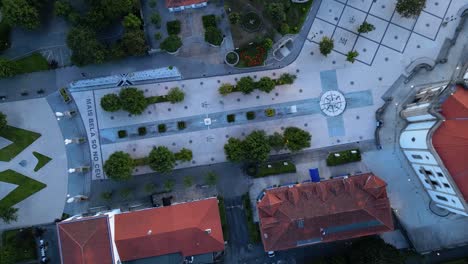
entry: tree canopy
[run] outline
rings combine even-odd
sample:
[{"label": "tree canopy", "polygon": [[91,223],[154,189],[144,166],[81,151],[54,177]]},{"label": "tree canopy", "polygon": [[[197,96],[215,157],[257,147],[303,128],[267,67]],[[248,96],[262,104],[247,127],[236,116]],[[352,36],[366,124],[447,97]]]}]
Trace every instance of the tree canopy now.
[{"label": "tree canopy", "polygon": [[284,148],[285,146],[285,140],[282,134],[275,132],[275,133],[269,136],[268,139],[269,144],[273,150],[278,151]]},{"label": "tree canopy", "polygon": [[279,3],[273,2],[266,5],[266,13],[271,17],[273,21],[282,22],[286,20],[286,16],[285,7],[283,3]]},{"label": "tree canopy", "polygon": [[106,111],[110,112],[114,112],[120,110],[122,107],[121,101],[119,96],[115,94],[105,94],[101,99],[100,104],[102,108]]},{"label": "tree canopy", "polygon": [[401,16],[409,18],[410,17],[417,17],[425,7],[426,3],[426,0],[398,0],[396,6],[396,10]]},{"label": "tree canopy", "polygon": [[293,152],[294,152],[310,147],[311,137],[310,133],[296,127],[287,127],[284,131],[284,135],[283,135],[286,143],[286,147]]},{"label": "tree canopy", "polygon": [[266,161],[269,155],[271,148],[268,142],[268,138],[266,134],[263,130],[256,130],[249,134],[242,143],[244,152],[244,157],[245,161],[252,162],[262,162]]},{"label": "tree canopy", "polygon": [[18,74],[19,71],[17,63],[15,61],[11,61],[3,58],[0,58],[0,78],[11,77],[17,74]]},{"label": "tree canopy", "polygon": [[168,148],[163,146],[158,146],[160,147],[153,148],[148,157],[149,165],[153,170],[162,173],[166,173],[172,171],[175,165],[176,159],[175,155]]},{"label": "tree canopy", "polygon": [[133,30],[140,29],[142,23],[140,18],[131,13],[127,15],[126,15],[123,20],[122,23],[126,30]]},{"label": "tree canopy", "polygon": [[271,78],[267,77],[262,77],[257,83],[257,85],[258,89],[264,92],[269,93],[275,88],[276,83]]},{"label": "tree canopy", "polygon": [[176,35],[170,35],[170,36],[163,40],[163,42],[161,42],[160,47],[161,49],[166,51],[169,52],[175,52],[182,46],[182,42],[180,38]]},{"label": "tree canopy", "polygon": [[227,159],[234,162],[240,162],[244,160],[244,151],[242,143],[242,140],[235,138],[230,137],[228,141],[224,146],[224,149],[226,156]]},{"label": "tree canopy", "polygon": [[223,40],[223,35],[221,31],[217,28],[215,27],[208,27],[205,32],[205,41],[213,45],[217,46],[221,45],[221,44]]},{"label": "tree canopy", "polygon": [[134,29],[132,30],[127,30],[124,34],[121,40],[120,47],[123,52],[128,56],[138,56],[145,55],[148,49],[148,47],[146,43],[145,36],[143,30],[138,29]]},{"label": "tree canopy", "polygon": [[175,156],[176,160],[183,161],[191,161],[193,157],[193,154],[191,150],[186,148],[182,148],[179,152],[175,153]]},{"label": "tree canopy", "polygon": [[71,29],[67,37],[67,44],[69,48],[73,51],[71,58],[72,62],[79,66],[95,63],[101,63],[105,61],[106,55],[105,49],[104,45],[97,40],[97,37],[95,32],[88,28],[80,27],[76,27]]},{"label": "tree canopy", "polygon": [[249,94],[253,91],[255,90],[255,83],[253,79],[249,76],[247,76],[240,78],[235,87],[243,93],[245,94]]},{"label": "tree canopy", "polygon": [[323,37],[319,44],[319,48],[322,55],[326,56],[329,54],[330,54],[334,47],[334,41],[331,39],[325,36],[326,37]]},{"label": "tree canopy", "polygon": [[2,0],[2,6],[1,10],[2,12],[3,18],[6,22],[12,26],[18,26],[30,30],[35,29],[39,27],[41,22],[40,19],[40,9],[42,5],[42,1],[15,0]]},{"label": "tree canopy", "polygon": [[169,101],[169,102],[174,103],[181,102],[183,101],[185,97],[185,93],[178,87],[173,87],[175,88],[171,88],[166,96]]},{"label": "tree canopy", "polygon": [[143,91],[133,87],[129,87],[121,90],[119,94],[120,99],[122,104],[122,109],[130,113],[130,114],[139,115],[147,108],[148,104],[146,97],[144,95]]},{"label": "tree canopy", "polygon": [[108,177],[114,180],[127,180],[131,178],[133,169],[135,165],[134,161],[129,154],[121,151],[117,151],[110,155],[110,157],[106,161],[104,165],[104,171]]}]

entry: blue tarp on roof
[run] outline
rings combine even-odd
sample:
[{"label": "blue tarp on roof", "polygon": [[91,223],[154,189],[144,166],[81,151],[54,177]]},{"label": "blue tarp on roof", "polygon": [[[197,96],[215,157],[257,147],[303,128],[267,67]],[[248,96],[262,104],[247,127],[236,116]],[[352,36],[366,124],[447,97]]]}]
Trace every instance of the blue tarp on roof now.
[{"label": "blue tarp on roof", "polygon": [[309,171],[310,177],[312,182],[320,182],[320,178],[318,168],[311,168],[313,169],[309,169]]}]

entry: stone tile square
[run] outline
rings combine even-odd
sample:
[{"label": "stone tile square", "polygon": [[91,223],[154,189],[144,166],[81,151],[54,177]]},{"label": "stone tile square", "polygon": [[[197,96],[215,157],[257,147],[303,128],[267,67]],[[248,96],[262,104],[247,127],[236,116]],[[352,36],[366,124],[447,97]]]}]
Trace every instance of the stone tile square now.
[{"label": "stone tile square", "polygon": [[347,5],[350,6],[354,7],[363,11],[367,13],[369,10],[372,4],[373,0],[348,0]]},{"label": "stone tile square", "polygon": [[336,25],[343,10],[345,5],[336,1],[332,0],[327,0],[329,1],[322,1],[319,9],[317,15],[317,17]]},{"label": "stone tile square", "polygon": [[394,49],[398,51],[403,52],[405,46],[408,39],[409,39],[411,32],[408,30],[393,24],[390,24],[381,43],[381,44]]},{"label": "stone tile square", "polygon": [[377,51],[379,45],[376,43],[370,40],[364,38],[360,36],[357,41],[354,48],[359,54],[358,58],[356,59],[364,62],[368,64],[371,64],[374,57]]},{"label": "stone tile square", "polygon": [[414,32],[418,33],[431,39],[435,38],[439,29],[442,19],[439,18],[435,16],[425,12],[422,12],[418,18],[418,19],[414,28]]},{"label": "stone tile square", "polygon": [[389,23],[389,22],[386,21],[371,15],[368,15],[366,19],[367,22],[375,26],[374,30],[370,32],[361,34],[361,35],[377,42],[380,42],[382,39]]},{"label": "stone tile square", "polygon": [[336,26],[329,23],[323,20],[319,19],[316,18],[313,23],[310,30],[307,38],[312,41],[319,42],[325,36],[331,37]]},{"label": "stone tile square", "polygon": [[392,18],[391,22],[395,24],[405,28],[409,30],[412,30],[416,22],[416,18],[407,18],[403,17],[399,14],[396,11]]},{"label": "stone tile square", "polygon": [[346,6],[344,10],[338,25],[344,28],[354,32],[357,33],[357,30],[359,26],[363,23],[366,17],[366,13],[363,12],[354,8],[347,6]]},{"label": "stone tile square", "polygon": [[337,27],[334,34],[332,39],[334,40],[334,50],[344,53],[351,51],[357,38],[357,34],[348,31],[341,28]]},{"label": "stone tile square", "polygon": [[390,21],[391,18],[393,14],[396,4],[396,0],[375,0],[377,1],[373,2],[372,6],[369,12],[371,14],[385,20]]},{"label": "stone tile square", "polygon": [[441,18],[443,18],[445,14],[450,3],[450,1],[446,0],[427,0],[426,2],[426,6],[423,10],[427,12],[437,16]]}]

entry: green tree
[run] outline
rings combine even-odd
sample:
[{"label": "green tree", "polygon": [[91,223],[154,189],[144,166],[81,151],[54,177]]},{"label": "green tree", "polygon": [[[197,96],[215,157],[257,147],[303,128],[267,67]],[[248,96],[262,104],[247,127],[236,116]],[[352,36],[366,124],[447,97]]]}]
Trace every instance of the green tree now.
[{"label": "green tree", "polygon": [[358,31],[360,33],[367,33],[372,31],[375,30],[375,26],[374,25],[369,23],[366,21],[365,21],[359,26]]},{"label": "green tree", "polygon": [[167,191],[172,191],[172,189],[173,189],[175,185],[175,181],[171,179],[167,179],[166,181],[165,179],[164,185],[164,189]]},{"label": "green tree", "polygon": [[253,79],[249,76],[246,76],[246,77],[239,78],[241,79],[237,82],[236,88],[245,94],[249,94],[253,91],[255,90],[255,83]]},{"label": "green tree", "polygon": [[163,173],[167,173],[173,170],[174,166],[175,166],[176,160],[174,153],[171,152],[168,148],[163,146],[161,146],[153,148],[149,155],[148,159],[150,168],[157,172]]},{"label": "green tree", "polygon": [[273,45],[273,41],[269,38],[265,38],[263,41],[263,45],[266,50],[270,50],[271,49]]},{"label": "green tree", "polygon": [[268,3],[266,6],[266,12],[267,14],[273,21],[282,22],[286,20],[286,15],[285,8],[283,4],[284,3],[271,2],[273,3]]},{"label": "green tree", "polygon": [[133,30],[140,29],[142,23],[140,18],[131,13],[127,15],[126,15],[123,20],[122,23],[126,30]]},{"label": "green tree", "polygon": [[325,36],[326,37],[323,37],[319,44],[319,48],[322,55],[326,56],[329,54],[330,54],[334,47],[334,41],[331,39]]},{"label": "green tree", "polygon": [[126,54],[132,56],[138,56],[145,55],[148,49],[148,47],[146,43],[145,36],[143,30],[137,29],[134,30],[126,31],[123,36],[120,44],[121,48],[125,53]]},{"label": "green tree", "polygon": [[218,181],[218,177],[216,173],[212,171],[210,171],[205,177],[205,184],[209,185],[210,186],[214,186],[216,185]]},{"label": "green tree", "polygon": [[114,180],[127,180],[131,178],[133,170],[135,166],[134,161],[129,154],[121,151],[117,151],[110,155],[110,156],[105,162],[104,167],[104,171],[108,177]]},{"label": "green tree", "polygon": [[18,208],[0,206],[0,217],[4,222],[8,224],[12,222],[16,222],[18,217],[17,212],[18,212]]},{"label": "green tree", "polygon": [[146,193],[149,193],[150,194],[154,192],[156,188],[156,185],[153,183],[149,183],[145,184],[144,188]]},{"label": "green tree", "polygon": [[242,143],[242,146],[244,154],[244,160],[250,162],[262,162],[266,161],[268,157],[271,150],[266,133],[262,130],[256,130],[249,134]]},{"label": "green tree", "polygon": [[183,101],[185,97],[185,93],[178,87],[174,87],[170,89],[167,95],[167,99],[173,104],[175,103],[182,102]]},{"label": "green tree", "polygon": [[191,150],[186,148],[182,148],[179,152],[175,153],[175,159],[181,161],[191,161],[193,158],[193,154]]},{"label": "green tree", "polygon": [[119,96],[121,100],[122,105],[122,109],[130,113],[130,114],[139,115],[146,109],[148,105],[147,100],[144,95],[143,91],[133,87],[128,87],[130,88],[125,88],[120,91]]},{"label": "green tree", "polygon": [[81,66],[88,64],[97,63],[103,63],[106,57],[105,47],[97,39],[96,33],[90,29],[82,27],[75,27],[70,30],[67,37],[67,43],[68,47],[72,50],[72,54],[71,59],[74,64]]},{"label": "green tree", "polygon": [[278,151],[285,148],[285,141],[284,136],[277,132],[276,132],[268,137],[268,142],[272,149],[276,150],[274,151]]},{"label": "green tree", "polygon": [[57,16],[61,16],[67,18],[73,12],[73,8],[69,2],[68,1],[58,0],[54,2],[54,14]]},{"label": "green tree", "polygon": [[2,112],[0,112],[0,130],[1,130],[7,126],[8,124],[7,120],[7,116]]},{"label": "green tree", "polygon": [[229,14],[229,20],[231,24],[238,24],[241,18],[240,14],[236,12],[233,12]]},{"label": "green tree", "polygon": [[4,78],[11,77],[19,73],[19,69],[17,64],[15,61],[11,61],[3,58],[0,58],[0,78]]},{"label": "green tree", "polygon": [[[40,25],[40,18],[39,9],[40,5],[34,6],[30,1],[24,0],[2,0],[2,6],[1,10],[2,12],[3,18],[9,25],[14,26],[18,26],[30,30],[38,28]],[[38,1],[39,4],[42,1]]]},{"label": "green tree", "polygon": [[396,248],[391,245],[387,244],[379,237],[368,237],[353,243],[352,248],[350,255],[350,263],[357,264],[365,264],[369,263],[378,264],[401,264],[405,263],[404,259],[401,254]]},{"label": "green tree", "polygon": [[295,79],[297,78],[297,76],[292,74],[287,73],[283,73],[278,79],[278,84],[280,85],[289,84],[293,84]]},{"label": "green tree", "polygon": [[347,58],[346,60],[352,63],[354,63],[357,56],[358,58],[359,54],[357,51],[350,51],[346,54]]},{"label": "green tree", "polygon": [[231,84],[227,83],[223,83],[218,90],[220,94],[224,96],[229,94],[232,93],[234,86]]},{"label": "green tree", "polygon": [[235,162],[239,162],[244,160],[244,150],[243,146],[242,141],[236,138],[229,138],[228,142],[224,145],[224,149],[226,156],[227,160]]},{"label": "green tree", "polygon": [[120,19],[131,12],[134,7],[134,0],[88,0],[90,8],[86,16],[87,25],[92,28],[99,30],[105,28],[110,25],[115,21]]},{"label": "green tree", "polygon": [[220,46],[223,40],[223,36],[221,31],[218,28],[214,27],[208,27],[205,32],[205,41],[211,44],[216,46]]},{"label": "green tree", "polygon": [[257,83],[257,85],[258,89],[264,92],[269,93],[275,88],[275,81],[268,77],[262,77]]},{"label": "green tree", "polygon": [[419,15],[425,7],[426,3],[426,0],[398,0],[396,6],[396,10],[401,16],[409,18],[410,17],[415,17],[419,16]]},{"label": "green tree", "polygon": [[311,137],[310,133],[296,127],[287,127],[284,131],[283,135],[285,140],[286,147],[293,152],[294,152],[310,147]]},{"label": "green tree", "polygon": [[122,108],[122,104],[119,96],[115,94],[107,94],[103,96],[100,101],[100,104],[103,109],[104,110],[110,112],[115,112],[121,109]]},{"label": "green tree", "polygon": [[182,46],[182,42],[180,38],[176,35],[170,35],[170,36],[163,40],[160,45],[160,48],[168,52],[175,52]]},{"label": "green tree", "polygon": [[193,186],[193,177],[189,176],[185,176],[183,180],[184,186],[188,188],[192,186]]}]

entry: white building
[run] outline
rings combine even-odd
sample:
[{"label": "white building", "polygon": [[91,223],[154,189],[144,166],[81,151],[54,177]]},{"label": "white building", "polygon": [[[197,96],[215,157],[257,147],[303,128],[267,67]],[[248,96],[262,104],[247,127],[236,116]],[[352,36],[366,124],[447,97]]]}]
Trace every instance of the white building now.
[{"label": "white building", "polygon": [[166,0],[166,6],[169,10],[171,12],[182,11],[186,9],[199,8],[207,6],[207,0]]},{"label": "white building", "polygon": [[413,102],[406,105],[401,114],[409,123],[400,136],[400,145],[406,157],[432,200],[437,206],[458,214],[468,216],[468,89],[463,85],[456,85],[445,83],[438,83],[423,88],[417,93]]}]

